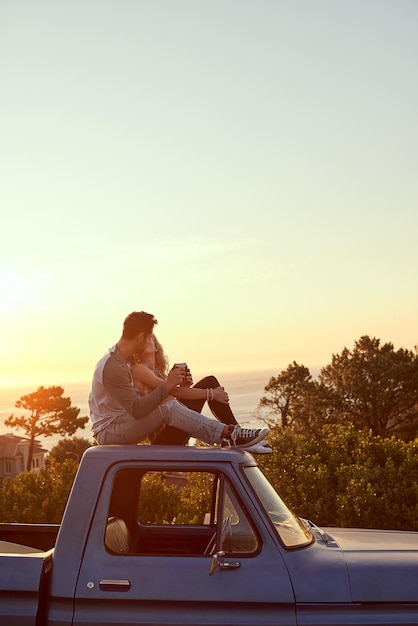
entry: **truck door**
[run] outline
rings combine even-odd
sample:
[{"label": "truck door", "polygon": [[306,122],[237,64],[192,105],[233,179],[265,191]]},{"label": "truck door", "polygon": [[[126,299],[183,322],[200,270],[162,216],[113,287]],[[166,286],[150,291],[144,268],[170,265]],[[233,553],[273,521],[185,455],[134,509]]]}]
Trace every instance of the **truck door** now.
[{"label": "truck door", "polygon": [[171,465],[157,470],[149,465],[139,470],[127,467],[107,478],[112,482],[110,503],[104,496],[97,509],[82,563],[76,591],[74,624],[94,626],[105,624],[123,626],[130,624],[152,625],[160,624],[182,626],[188,624],[247,625],[292,625],[296,624],[293,594],[287,571],[278,548],[253,503],[242,490],[234,488],[234,475],[207,469],[191,470],[180,465]]}]

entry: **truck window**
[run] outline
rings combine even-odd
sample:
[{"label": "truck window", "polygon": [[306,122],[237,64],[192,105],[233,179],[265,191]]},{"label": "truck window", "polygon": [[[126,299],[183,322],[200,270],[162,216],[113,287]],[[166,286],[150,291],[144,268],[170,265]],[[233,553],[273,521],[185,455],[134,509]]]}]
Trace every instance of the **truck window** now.
[{"label": "truck window", "polygon": [[152,543],[152,532],[148,533],[153,549],[158,554],[161,550],[175,554],[187,553],[210,554],[217,550],[222,550],[227,554],[244,554],[254,552],[258,549],[258,540],[251,524],[228,480],[209,472],[188,472],[170,473],[148,472],[142,477],[139,499],[138,520],[144,538],[147,530],[154,526],[154,536],[158,536],[159,543]]},{"label": "truck window", "polygon": [[[109,514],[105,542],[107,551],[117,554],[175,555],[204,555],[211,556],[217,551],[222,550],[228,555],[233,554],[248,555],[259,551],[259,540],[251,522],[231,484],[225,476],[209,471],[142,471],[138,474],[121,472],[114,481],[113,488],[123,493],[123,499],[116,493],[112,493],[112,505]],[[115,503],[120,503],[119,515],[116,510]],[[129,507],[129,496],[133,502]],[[130,507],[133,514],[128,513]]]},{"label": "truck window", "polygon": [[245,467],[244,471],[261,503],[270,518],[273,525],[284,546],[290,548],[295,548],[307,545],[312,542],[312,537],[311,533],[294,513],[290,511],[264,475],[262,473],[258,467]]}]

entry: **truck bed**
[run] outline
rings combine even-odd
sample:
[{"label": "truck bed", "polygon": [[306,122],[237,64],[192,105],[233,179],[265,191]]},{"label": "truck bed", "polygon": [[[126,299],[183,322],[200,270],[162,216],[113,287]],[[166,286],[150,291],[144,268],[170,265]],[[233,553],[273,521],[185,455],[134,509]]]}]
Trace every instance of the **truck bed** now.
[{"label": "truck bed", "polygon": [[[34,524],[12,523],[0,523],[0,542],[4,542],[23,545],[33,549],[37,549],[41,551],[47,551],[54,547],[60,524]],[[8,549],[4,551],[11,552]],[[1,547],[0,551],[3,551]]]}]

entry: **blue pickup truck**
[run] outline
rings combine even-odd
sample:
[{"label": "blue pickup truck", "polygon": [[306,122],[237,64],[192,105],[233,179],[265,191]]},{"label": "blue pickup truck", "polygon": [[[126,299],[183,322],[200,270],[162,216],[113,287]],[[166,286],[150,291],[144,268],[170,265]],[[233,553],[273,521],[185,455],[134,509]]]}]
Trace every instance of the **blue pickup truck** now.
[{"label": "blue pickup truck", "polygon": [[60,526],[0,524],[0,624],[6,626],[220,625],[265,626],[418,624],[418,533],[352,529],[320,528],[292,513],[263,475],[252,455],[244,451],[193,447],[133,446],[104,446],[89,449],[82,458]]}]

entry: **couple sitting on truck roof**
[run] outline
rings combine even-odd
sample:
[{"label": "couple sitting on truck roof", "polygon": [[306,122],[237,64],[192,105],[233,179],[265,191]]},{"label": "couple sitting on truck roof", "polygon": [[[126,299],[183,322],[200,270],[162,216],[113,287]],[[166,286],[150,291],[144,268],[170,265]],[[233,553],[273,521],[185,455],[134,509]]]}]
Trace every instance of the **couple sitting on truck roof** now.
[{"label": "couple sitting on truck roof", "polygon": [[[269,432],[267,428],[261,429],[240,428],[228,406],[228,396],[215,378],[208,377],[191,389],[192,380],[187,366],[175,366],[167,373],[165,368],[160,372],[156,364],[151,377],[152,355],[157,345],[153,336],[154,327],[157,322],[153,315],[143,312],[133,312],[125,318],[121,339],[102,358],[95,368],[89,400],[89,405],[94,437],[100,445],[113,444],[136,444],[149,438],[155,444],[185,444],[190,436],[209,444],[218,444],[247,449],[263,440]],[[198,412],[207,399],[217,419],[209,418]],[[214,384],[216,387],[207,387],[202,385]]]}]

